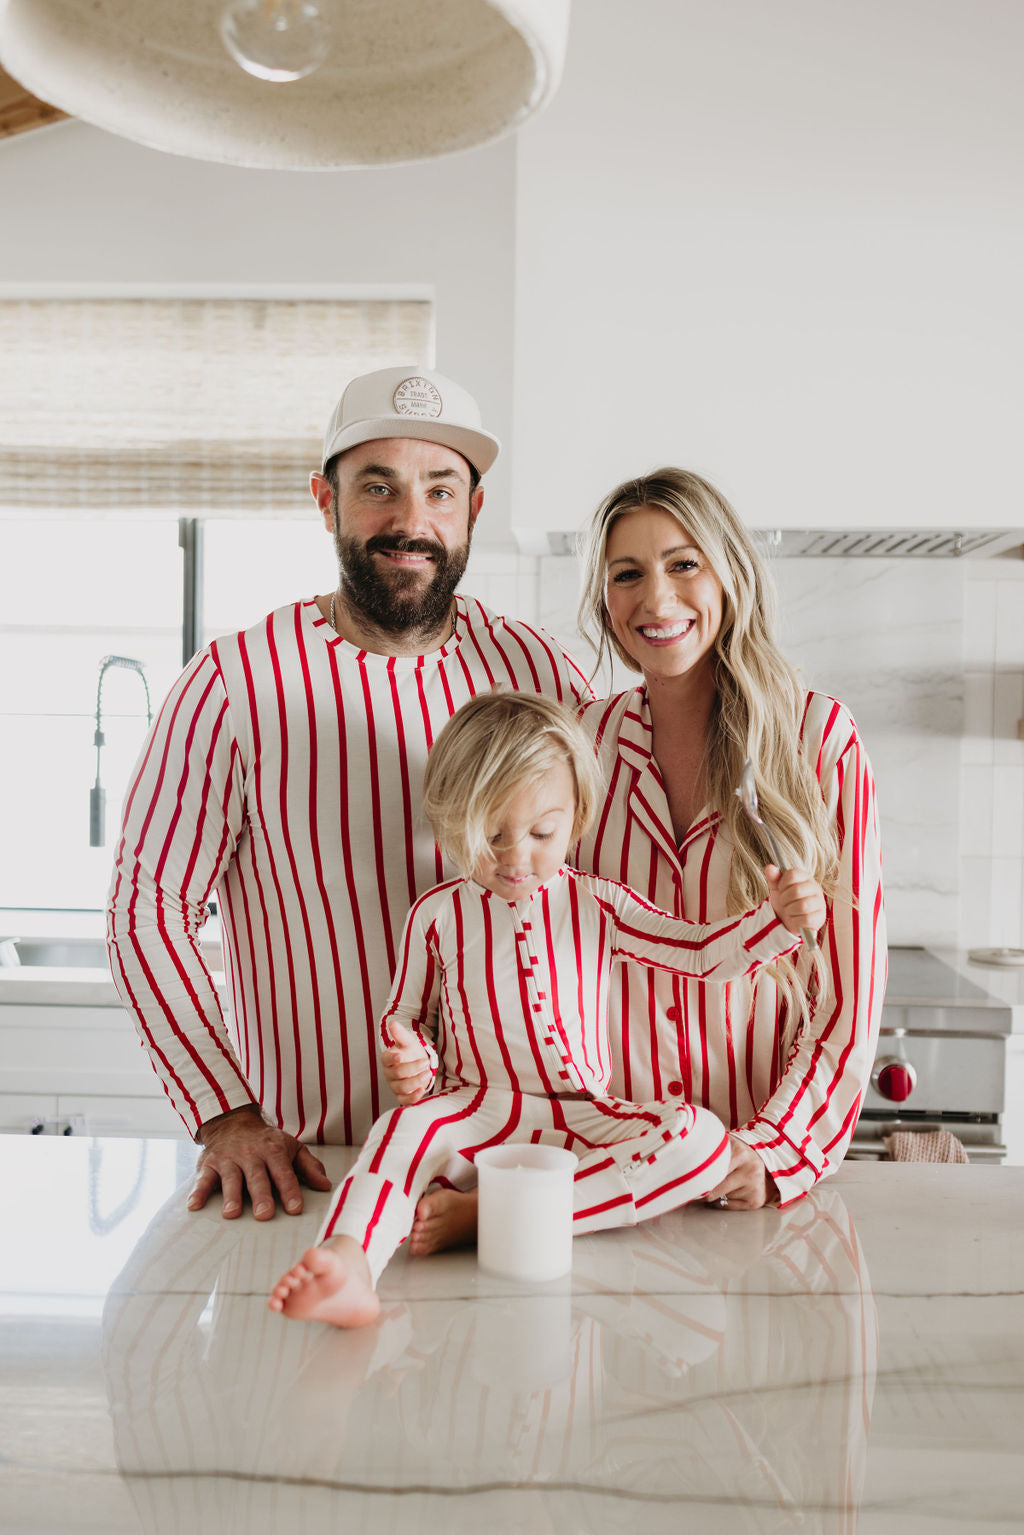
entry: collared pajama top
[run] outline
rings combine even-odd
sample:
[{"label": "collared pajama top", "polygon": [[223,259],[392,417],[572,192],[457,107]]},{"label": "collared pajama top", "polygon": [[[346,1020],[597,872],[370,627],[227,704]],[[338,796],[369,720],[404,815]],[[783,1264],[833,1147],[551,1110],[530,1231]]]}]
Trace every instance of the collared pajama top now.
[{"label": "collared pajama top", "polygon": [[[805,1192],[840,1162],[850,1140],[874,1056],[885,984],[886,956],[877,805],[871,768],[853,720],[841,703],[819,693],[807,694],[800,737],[837,830],[840,847],[839,887],[819,939],[830,977],[829,991],[795,1039],[785,999],[772,976],[765,972],[724,985],[704,986],[656,971],[620,970],[614,1007],[612,1090],[631,1100],[677,1095],[711,1110],[758,1152],[778,1185],[782,1204]],[[652,753],[652,729],[645,688],[640,687],[584,707],[582,721],[595,740],[606,779],[606,804],[578,849],[579,868],[628,883],[661,908],[701,923],[724,919],[733,845],[716,812],[701,812],[676,847],[664,783]],[[810,957],[802,950],[797,961],[802,975],[809,974]]]},{"label": "collared pajama top", "polygon": [[419,1035],[438,1074],[437,1088],[474,1085],[530,1094],[606,1093],[611,1070],[607,1024],[613,971],[647,966],[679,975],[725,978],[745,975],[799,945],[766,902],[750,913],[705,926],[666,915],[623,885],[563,867],[528,899],[510,903],[469,879],[454,880],[424,895],[409,913],[391,995],[380,1026],[384,1046],[396,1043],[388,1025],[396,1020]]},{"label": "collared pajama top", "polygon": [[[576,663],[544,632],[498,616],[460,595],[454,638],[425,657],[393,657],[362,651],[335,634],[312,599],[278,609],[250,629],[209,644],[191,661],[164,703],[140,757],[127,796],[109,901],[108,938],[114,979],[168,1095],[190,1131],[227,1110],[257,1101],[272,1121],[307,1142],[361,1142],[390,1095],[378,1074],[378,1020],[390,987],[403,922],[413,901],[448,873],[420,805],[428,748],[459,705],[496,684],[577,703],[589,691]],[[225,1019],[197,939],[215,889],[219,895],[230,999]]]}]

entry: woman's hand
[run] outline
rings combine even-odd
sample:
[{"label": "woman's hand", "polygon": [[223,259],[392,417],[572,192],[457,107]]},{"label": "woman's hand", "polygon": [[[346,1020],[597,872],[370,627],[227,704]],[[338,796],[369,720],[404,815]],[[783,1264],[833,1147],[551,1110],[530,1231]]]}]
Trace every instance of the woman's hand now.
[{"label": "woman's hand", "polygon": [[734,1135],[730,1135],[731,1162],[728,1173],[718,1186],[705,1196],[705,1202],[714,1205],[725,1199],[729,1209],[747,1210],[760,1208],[769,1203],[777,1203],[778,1188],[757,1153],[743,1141]]},{"label": "woman's hand", "polygon": [[429,1091],[434,1075],[427,1052],[422,1042],[414,1033],[395,1021],[389,1019],[386,1030],[396,1042],[396,1046],[382,1051],[381,1058],[383,1074],[391,1091],[402,1105],[416,1103]]},{"label": "woman's hand", "polygon": [[792,868],[783,873],[771,863],[764,870],[769,890],[769,900],[777,916],[790,933],[798,934],[805,930],[815,933],[823,926],[826,918],[825,898],[821,886],[815,878],[803,870]]}]

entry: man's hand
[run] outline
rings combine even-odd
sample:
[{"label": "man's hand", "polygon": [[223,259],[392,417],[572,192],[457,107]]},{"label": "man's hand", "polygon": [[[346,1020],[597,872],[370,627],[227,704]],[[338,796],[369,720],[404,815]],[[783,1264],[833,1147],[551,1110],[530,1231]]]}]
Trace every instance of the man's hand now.
[{"label": "man's hand", "polygon": [[401,1105],[416,1103],[429,1091],[434,1074],[424,1045],[414,1033],[395,1021],[388,1021],[387,1031],[396,1042],[396,1047],[383,1050],[381,1054],[382,1070],[389,1087]]},{"label": "man's hand", "polygon": [[275,1190],[288,1214],[297,1214],[303,1210],[303,1198],[299,1182],[300,1177],[311,1188],[327,1192],[332,1185],[320,1160],[291,1135],[265,1123],[256,1105],[235,1110],[204,1123],[198,1137],[204,1148],[197,1165],[197,1176],[187,1203],[188,1210],[200,1210],[218,1186],[223,1190],[222,1215],[226,1220],[236,1218],[242,1213],[244,1192],[248,1191],[256,1220],[269,1220],[275,1215]]},{"label": "man's hand", "polygon": [[752,1148],[734,1135],[730,1135],[731,1162],[728,1173],[718,1186],[705,1196],[705,1202],[713,1205],[723,1198],[728,1199],[728,1208],[745,1210],[762,1208],[766,1203],[776,1203],[778,1191],[762,1160]]}]

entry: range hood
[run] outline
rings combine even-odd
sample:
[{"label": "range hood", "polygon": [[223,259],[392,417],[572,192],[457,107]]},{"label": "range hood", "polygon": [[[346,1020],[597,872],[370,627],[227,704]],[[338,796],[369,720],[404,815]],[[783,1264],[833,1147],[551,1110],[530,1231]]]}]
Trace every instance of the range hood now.
[{"label": "range hood", "polygon": [[[752,536],[764,552],[773,557],[950,558],[1024,557],[1024,529],[973,529],[960,531],[944,529],[751,529]],[[520,540],[522,552],[573,555],[577,549],[579,535],[574,532],[549,531],[546,535],[547,548],[537,549],[535,539]]]},{"label": "range hood", "polygon": [[1006,554],[1020,554],[1024,539],[1024,530],[1007,528],[958,530],[940,529],[838,529],[813,529],[753,530],[755,538],[765,551],[778,557],[983,558]]}]

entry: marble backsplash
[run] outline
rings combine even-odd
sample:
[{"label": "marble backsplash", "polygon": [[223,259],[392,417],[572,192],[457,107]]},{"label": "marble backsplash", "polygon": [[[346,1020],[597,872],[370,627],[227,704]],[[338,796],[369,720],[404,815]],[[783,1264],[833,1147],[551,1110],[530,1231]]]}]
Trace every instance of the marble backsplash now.
[{"label": "marble backsplash", "polygon": [[[779,558],[772,563],[779,591],[784,646],[808,685],[837,696],[851,709],[870,753],[879,789],[890,941],[959,947],[1001,945],[1024,947],[1024,741],[1019,733],[1024,715],[1024,561],[1012,558],[973,561]],[[577,632],[575,617],[580,569],[574,556],[517,556],[475,550],[464,585],[488,605],[543,624],[589,665],[590,651]],[[620,668],[602,690],[630,685],[631,675]]]}]

